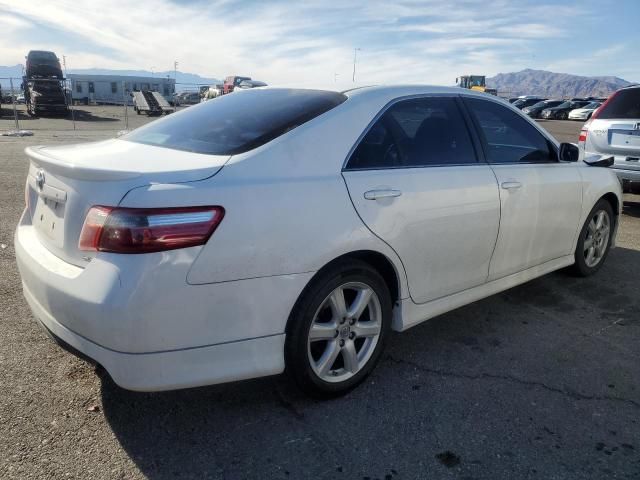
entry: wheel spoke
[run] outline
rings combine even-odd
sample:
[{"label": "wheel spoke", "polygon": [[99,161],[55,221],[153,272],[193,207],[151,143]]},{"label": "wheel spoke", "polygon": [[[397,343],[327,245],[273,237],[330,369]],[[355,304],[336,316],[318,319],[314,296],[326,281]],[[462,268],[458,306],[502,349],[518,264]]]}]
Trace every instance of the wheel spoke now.
[{"label": "wheel spoke", "polygon": [[596,217],[596,224],[595,226],[598,231],[602,227],[605,215],[605,212],[603,211],[599,211]]},{"label": "wheel spoke", "polygon": [[338,345],[337,341],[333,340],[327,343],[327,347],[324,352],[320,358],[316,363],[316,367],[319,375],[322,376],[327,375],[331,368],[334,364],[336,359],[341,351]]},{"label": "wheel spoke", "polygon": [[336,331],[337,325],[332,322],[328,323],[314,323],[311,328],[309,334],[309,342],[333,339],[336,335]]},{"label": "wheel spoke", "polygon": [[588,226],[588,229],[591,234],[594,234],[596,231],[597,230],[595,218],[591,220]]},{"label": "wheel spoke", "polygon": [[342,349],[342,353],[344,364],[344,369],[352,373],[356,373],[358,370],[358,361],[357,354],[354,342],[350,340],[348,340],[345,345]]},{"label": "wheel spoke", "polygon": [[590,249],[593,245],[594,241],[593,237],[588,237],[584,242],[584,251],[586,251]]},{"label": "wheel spoke", "polygon": [[347,310],[345,302],[344,292],[342,288],[336,288],[329,298],[329,302],[335,319],[345,318],[347,314]]},{"label": "wheel spoke", "polygon": [[360,289],[357,294],[355,299],[349,308],[347,313],[349,317],[356,320],[360,317],[367,306],[370,300],[373,293],[372,289],[368,288]]},{"label": "wheel spoke", "polygon": [[378,335],[380,332],[380,325],[376,322],[357,322],[352,328],[352,330],[355,334],[357,338],[360,337],[372,337]]},{"label": "wheel spoke", "polygon": [[595,253],[595,246],[591,246],[587,251],[586,262],[589,265],[591,265],[593,261]]}]

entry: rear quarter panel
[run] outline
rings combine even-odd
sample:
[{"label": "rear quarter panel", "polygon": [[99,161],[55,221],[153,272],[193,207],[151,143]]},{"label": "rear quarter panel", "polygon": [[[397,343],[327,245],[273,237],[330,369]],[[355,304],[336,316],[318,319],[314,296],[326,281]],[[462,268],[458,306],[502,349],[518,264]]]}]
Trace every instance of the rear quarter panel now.
[{"label": "rear quarter panel", "polygon": [[314,272],[341,255],[358,250],[373,250],[386,256],[396,268],[401,296],[408,296],[405,273],[400,260],[392,249],[368,230],[356,213],[341,175],[342,163],[353,144],[382,105],[354,101],[347,109],[339,107],[255,150],[233,157],[216,176],[206,180],[180,185],[151,185],[133,190],[121,201],[123,206],[140,207],[195,205],[222,205],[225,209],[225,217],[190,269],[187,280],[191,284],[206,284],[253,278]]}]

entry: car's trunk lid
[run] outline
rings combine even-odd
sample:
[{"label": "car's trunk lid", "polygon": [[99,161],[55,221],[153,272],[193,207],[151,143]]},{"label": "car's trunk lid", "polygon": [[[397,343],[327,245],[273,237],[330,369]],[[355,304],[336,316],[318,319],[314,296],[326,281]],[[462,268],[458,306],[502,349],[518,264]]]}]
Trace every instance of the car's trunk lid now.
[{"label": "car's trunk lid", "polygon": [[117,206],[128,191],[134,188],[154,183],[181,183],[197,181],[215,175],[230,157],[198,154],[114,139],[95,143],[48,147],[30,147],[25,150],[31,161],[27,182],[27,192],[31,220],[41,242],[53,253],[68,262],[82,267],[93,254],[78,250],[78,239],[88,209],[94,205]]}]

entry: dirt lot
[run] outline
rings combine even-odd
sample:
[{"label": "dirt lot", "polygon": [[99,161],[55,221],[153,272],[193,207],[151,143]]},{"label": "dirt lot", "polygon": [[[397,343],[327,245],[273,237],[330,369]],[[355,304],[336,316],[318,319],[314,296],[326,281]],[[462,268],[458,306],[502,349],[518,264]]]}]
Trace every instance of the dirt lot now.
[{"label": "dirt lot", "polygon": [[[121,107],[82,107],[86,118],[76,123],[76,132],[70,131],[69,119],[21,119],[21,127],[34,130],[34,137],[16,138],[0,137],[0,457],[0,479],[44,478],[213,478],[236,479],[295,478],[396,479],[441,478],[492,479],[512,478],[567,479],[640,478],[640,286],[640,196],[627,196],[617,246],[597,276],[584,280],[558,272],[449,313],[392,338],[383,361],[368,382],[347,397],[329,402],[316,402],[303,397],[281,377],[168,393],[144,394],[121,391],[105,373],[59,349],[34,322],[22,295],[15,263],[12,234],[24,204],[23,188],[27,165],[22,151],[26,145],[105,139],[124,127]],[[542,125],[562,140],[575,140],[580,123],[548,121]],[[13,127],[4,108],[0,131]],[[146,121],[146,117],[131,116],[131,125]]]}]

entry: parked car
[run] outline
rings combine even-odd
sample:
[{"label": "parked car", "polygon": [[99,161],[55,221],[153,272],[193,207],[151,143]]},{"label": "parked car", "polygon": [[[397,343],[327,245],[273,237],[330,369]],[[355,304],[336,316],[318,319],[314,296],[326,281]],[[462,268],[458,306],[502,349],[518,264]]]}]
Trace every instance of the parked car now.
[{"label": "parked car", "polygon": [[523,108],[522,111],[527,115],[532,118],[540,118],[541,113],[544,109],[554,107],[564,103],[562,100],[545,100],[534,104],[528,107]]},{"label": "parked car", "polygon": [[236,89],[247,89],[267,86],[268,85],[264,82],[255,80],[245,80],[241,82],[240,82]]},{"label": "parked car", "polygon": [[572,120],[588,120],[592,115],[594,111],[602,105],[602,102],[592,101],[586,105],[581,108],[575,109],[569,112],[568,118]]},{"label": "parked car", "polygon": [[625,189],[629,191],[640,191],[640,85],[635,85],[618,90],[599,108],[592,115],[590,120],[585,123],[581,130],[578,143],[582,159],[595,155],[610,155],[614,157],[613,171],[617,174]]},{"label": "parked car", "polygon": [[120,386],[136,390],[164,390],[231,381],[286,372],[309,394],[322,397],[344,394],[364,380],[380,358],[391,329],[402,331],[437,315],[572,264],[578,275],[592,275],[601,267],[614,240],[622,203],[620,185],[612,171],[578,162],[578,147],[561,143],[513,107],[493,96],[456,87],[362,87],[344,92],[277,88],[251,89],[236,95],[226,95],[148,124],[116,139],[79,145],[34,146],[26,149],[30,163],[26,189],[26,207],[16,231],[14,245],[25,296],[37,320],[59,341],[101,364]]},{"label": "parked car", "polygon": [[582,100],[580,101],[567,101],[556,106],[551,107],[547,107],[540,112],[540,117],[546,119],[555,119],[566,120],[570,112],[575,109],[581,108],[589,104],[591,102]]},{"label": "parked car", "polygon": [[229,76],[225,78],[223,85],[223,94],[231,93],[236,87],[240,85],[241,82],[246,81],[250,81],[251,79],[250,77],[238,76]]},{"label": "parked car", "polygon": [[25,98],[24,94],[20,94],[15,97],[15,102],[18,104],[24,104],[25,102]]},{"label": "parked car", "polygon": [[521,98],[513,102],[513,106],[522,110],[523,109],[534,105],[540,102],[545,100],[546,99],[534,97],[536,98]]},{"label": "parked car", "polygon": [[26,63],[25,74],[28,79],[37,78],[53,78],[61,80],[63,77],[62,69],[58,58],[54,52],[48,51],[41,51],[31,50],[26,57]]},{"label": "parked car", "polygon": [[216,85],[212,85],[208,87],[201,88],[200,94],[201,94],[200,102],[204,102],[211,99],[216,98],[223,94],[224,88],[222,84],[218,84]]},{"label": "parked car", "polygon": [[173,103],[174,106],[185,105],[192,105],[196,104],[200,102],[200,96],[199,92],[182,92],[174,96]]}]

